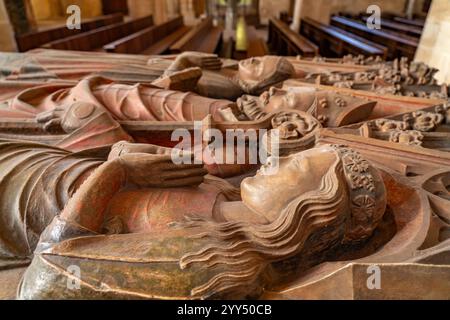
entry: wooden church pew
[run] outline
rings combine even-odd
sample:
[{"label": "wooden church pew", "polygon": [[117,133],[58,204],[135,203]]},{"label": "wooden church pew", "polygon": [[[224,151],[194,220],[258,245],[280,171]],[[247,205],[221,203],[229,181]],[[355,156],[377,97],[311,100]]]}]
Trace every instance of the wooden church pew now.
[{"label": "wooden church pew", "polygon": [[397,57],[405,56],[412,60],[414,58],[419,42],[420,41],[416,38],[394,32],[390,32],[382,30],[370,29],[364,24],[354,20],[347,18],[335,16],[330,19],[332,25],[350,32],[365,38],[373,42],[384,45],[389,48],[388,57],[390,59],[399,58]]},{"label": "wooden church pew", "polygon": [[409,19],[402,17],[394,17],[393,19],[394,21],[409,25],[415,26],[423,29],[425,25],[425,21],[421,19]]},{"label": "wooden church pew", "polygon": [[300,55],[306,57],[313,57],[318,54],[319,48],[313,43],[306,38],[297,33],[290,29],[288,25],[282,21],[273,17],[269,22],[269,37],[268,42],[273,50],[279,55],[286,55],[291,56]]},{"label": "wooden church pew", "polygon": [[222,38],[223,29],[219,27],[215,27],[213,24],[212,18],[207,18],[195,26],[186,34],[180,39],[170,47],[170,53],[179,53],[185,51],[196,51],[208,53],[215,53],[221,42]]},{"label": "wooden church pew", "polygon": [[104,51],[116,53],[138,54],[142,53],[154,55],[162,54],[168,50],[173,43],[174,43],[186,33],[188,32],[189,28],[184,25],[182,16],[180,16],[158,25],[149,27],[108,44],[103,47]]},{"label": "wooden church pew", "polygon": [[100,17],[81,23],[81,29],[75,29],[71,30],[65,26],[56,27],[34,32],[31,32],[16,36],[16,41],[20,52],[24,52],[33,49],[38,48],[50,42],[58,40],[79,34],[110,25],[122,22],[124,18],[122,14],[112,14],[110,15]]},{"label": "wooden church pew", "polygon": [[[422,29],[421,28],[392,21],[386,19],[382,19],[381,22],[381,29],[385,29],[394,31],[400,33],[415,37],[420,38],[422,33]],[[364,16],[360,19],[365,23],[367,22],[368,18],[367,16]]]},{"label": "wooden church pew", "polygon": [[137,32],[148,27],[153,26],[153,18],[151,15],[145,17],[111,25],[100,28],[84,33],[48,43],[44,48],[66,50],[89,51],[94,51],[102,48],[106,44],[110,43],[118,39],[128,36],[129,34]]},{"label": "wooden church pew", "polygon": [[387,48],[363,38],[357,36],[335,27],[329,26],[309,18],[303,18],[301,25],[301,34],[315,43],[319,46],[320,53],[325,56],[334,55],[339,56],[343,56],[347,54],[352,54],[356,55],[361,54],[368,56],[379,56],[386,59],[387,53]]}]

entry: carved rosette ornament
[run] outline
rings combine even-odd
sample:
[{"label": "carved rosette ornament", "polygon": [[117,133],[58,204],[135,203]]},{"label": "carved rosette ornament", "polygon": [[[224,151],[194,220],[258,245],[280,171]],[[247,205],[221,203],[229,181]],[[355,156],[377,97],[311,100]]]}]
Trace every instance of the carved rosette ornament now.
[{"label": "carved rosette ornament", "polygon": [[389,140],[390,142],[399,143],[412,146],[422,146],[424,135],[420,132],[416,130],[409,130],[405,131],[397,130],[399,131],[395,131],[391,132]]},{"label": "carved rosette ornament", "polygon": [[446,124],[450,124],[450,100],[446,103],[442,105],[436,106],[435,111],[435,112],[440,114],[444,117],[444,121],[442,121]]},{"label": "carved rosette ornament", "polygon": [[435,112],[418,111],[404,116],[404,121],[408,123],[413,129],[422,132],[430,132],[435,131],[438,126],[443,123],[444,117],[442,114]]},{"label": "carved rosette ornament", "polygon": [[379,177],[375,178],[375,172],[368,161],[362,158],[359,153],[345,146],[338,145],[331,146],[339,153],[343,164],[345,177],[349,187],[351,215],[351,220],[348,226],[351,232],[347,232],[344,241],[366,240],[373,232],[373,225],[376,225],[381,217],[375,217],[374,213],[378,211],[377,204],[377,198],[376,181]]},{"label": "carved rosette ornament", "polygon": [[410,129],[410,126],[407,121],[398,121],[386,119],[379,119],[372,122],[370,124],[372,129],[378,131],[383,132],[400,131],[404,131]]}]

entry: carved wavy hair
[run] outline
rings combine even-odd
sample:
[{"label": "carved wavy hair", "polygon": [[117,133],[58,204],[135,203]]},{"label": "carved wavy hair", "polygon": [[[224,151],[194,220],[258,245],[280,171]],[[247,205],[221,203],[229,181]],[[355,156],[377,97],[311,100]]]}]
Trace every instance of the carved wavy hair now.
[{"label": "carved wavy hair", "polygon": [[[252,293],[250,288],[255,288],[261,279],[262,273],[270,263],[281,261],[297,256],[305,247],[305,242],[315,233],[331,226],[337,229],[345,223],[347,209],[346,203],[348,189],[343,179],[343,169],[341,159],[336,155],[336,161],[330,168],[322,180],[318,189],[301,195],[289,203],[285,209],[279,214],[278,218],[269,224],[253,224],[245,222],[233,222],[219,223],[201,218],[189,218],[181,227],[200,228],[201,231],[195,237],[208,239],[209,245],[197,252],[188,253],[180,261],[180,266],[183,270],[194,264],[207,268],[220,267],[224,271],[218,274],[202,285],[193,289],[191,295],[203,298],[228,297],[232,294]],[[332,232],[321,237],[320,241],[325,243],[325,248],[330,246],[342,237],[342,232]]]}]

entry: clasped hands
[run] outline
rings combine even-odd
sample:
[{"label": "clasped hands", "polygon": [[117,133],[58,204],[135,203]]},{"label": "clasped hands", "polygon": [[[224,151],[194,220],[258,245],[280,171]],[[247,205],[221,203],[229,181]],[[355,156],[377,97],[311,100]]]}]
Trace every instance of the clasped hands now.
[{"label": "clasped hands", "polygon": [[189,159],[191,164],[176,164],[173,160],[173,149],[147,144],[135,144],[123,141],[115,144],[110,153],[108,161],[117,161],[126,170],[128,181],[140,187],[171,188],[175,187],[196,186],[201,184],[208,173],[203,164],[194,164],[194,153],[183,153],[181,150],[176,156],[181,156],[185,159]]}]

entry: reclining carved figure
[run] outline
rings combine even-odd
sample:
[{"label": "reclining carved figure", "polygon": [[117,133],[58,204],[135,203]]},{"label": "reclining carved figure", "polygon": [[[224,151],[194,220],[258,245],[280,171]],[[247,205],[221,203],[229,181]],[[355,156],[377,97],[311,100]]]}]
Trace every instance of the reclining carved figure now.
[{"label": "reclining carved figure", "polygon": [[259,119],[272,112],[289,109],[307,112],[320,121],[324,127],[338,127],[360,122],[366,120],[371,114],[376,104],[376,101],[368,101],[364,99],[329,91],[320,90],[310,87],[290,87],[286,90],[273,87],[271,89],[263,93],[260,97],[244,96],[237,101],[238,107],[248,118],[254,120]]},{"label": "reclining carved figure", "polygon": [[150,83],[162,77],[191,68],[200,68],[203,74],[195,88],[196,92],[206,97],[221,99],[235,100],[244,94],[260,94],[268,88],[292,77],[295,73],[292,64],[283,57],[269,56],[244,60],[240,62],[234,62],[229,66],[222,67],[223,63],[216,55],[193,52],[186,52],[177,56],[173,60],[162,58],[156,58],[150,59],[144,56],[131,56],[91,53],[61,52],[57,51],[37,50],[26,54],[0,55],[0,71],[7,75],[6,80],[13,81],[22,81],[24,86],[29,81],[53,81],[60,82],[64,80],[79,81],[87,76],[94,75],[106,77],[116,81],[131,83]]},{"label": "reclining carved figure", "polygon": [[[2,155],[2,187],[10,199],[3,202],[2,219],[9,219],[9,223],[2,223],[2,256],[6,258],[16,257],[31,258],[33,248],[37,247],[33,261],[22,281],[19,297],[23,299],[48,298],[237,298],[258,297],[263,290],[290,281],[303,271],[333,256],[336,250],[359,245],[370,238],[382,219],[386,208],[386,190],[379,172],[354,151],[340,146],[324,146],[281,158],[279,172],[267,177],[264,166],[254,177],[243,180],[240,192],[216,180],[204,183],[204,169],[197,165],[173,165],[168,154],[169,150],[146,145],[117,144],[106,162],[83,154],[75,154],[42,145],[3,141],[1,145]],[[80,290],[67,289],[68,268],[75,265],[81,269]],[[49,224],[39,240],[39,234]],[[11,178],[21,183],[11,183]],[[10,194],[18,195],[11,200]]]}]

